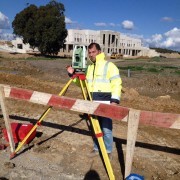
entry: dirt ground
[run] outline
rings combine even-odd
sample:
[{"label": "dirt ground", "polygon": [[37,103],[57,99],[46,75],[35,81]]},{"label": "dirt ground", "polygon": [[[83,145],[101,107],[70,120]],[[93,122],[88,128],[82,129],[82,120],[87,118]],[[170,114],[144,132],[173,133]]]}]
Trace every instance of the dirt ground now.
[{"label": "dirt ground", "polygon": [[[91,129],[87,126],[87,122],[83,114],[76,113],[52,108],[41,124],[37,129],[37,133],[35,139],[28,145],[23,146],[14,159],[10,160],[10,147],[0,150],[0,179],[10,179],[14,180],[27,179],[36,179],[73,180],[90,179],[94,180],[98,179],[107,180],[108,178],[103,162],[100,156],[90,159],[86,156],[92,149],[93,143]],[[123,83],[121,106],[143,110],[155,111],[180,114],[180,75],[174,71],[180,68],[180,59],[147,59],[141,60],[137,59],[131,60],[115,60],[114,63],[119,67],[135,66],[152,67],[163,67],[163,71],[155,72],[140,70],[142,71],[131,71],[131,77],[128,77],[127,70],[120,70]],[[139,174],[149,180],[180,180],[180,138],[179,140],[180,131],[175,129],[170,129],[141,125],[139,127],[133,163],[132,172]],[[0,52],[0,84],[6,84],[17,87],[55,94],[59,93],[69,79],[66,72],[65,67],[71,63],[71,59],[65,59],[61,58],[52,60],[28,60],[30,55],[11,54]],[[111,163],[116,180],[124,178],[127,128],[127,123],[113,120],[114,145],[113,156]],[[48,107],[18,100],[6,99],[7,108],[12,122],[31,123],[35,124],[39,118]],[[81,90],[72,83],[64,96],[82,99]],[[2,113],[0,110],[0,145],[6,143],[1,130],[5,127]]]}]

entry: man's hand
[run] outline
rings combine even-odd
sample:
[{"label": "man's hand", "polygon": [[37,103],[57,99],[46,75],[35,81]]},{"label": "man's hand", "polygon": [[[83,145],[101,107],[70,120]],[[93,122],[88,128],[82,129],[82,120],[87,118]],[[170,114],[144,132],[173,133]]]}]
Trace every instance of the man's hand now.
[{"label": "man's hand", "polygon": [[111,105],[117,105],[117,103],[113,102],[111,102]]},{"label": "man's hand", "polygon": [[74,68],[73,68],[70,66],[66,66],[66,68],[69,74],[73,74],[74,72]]}]

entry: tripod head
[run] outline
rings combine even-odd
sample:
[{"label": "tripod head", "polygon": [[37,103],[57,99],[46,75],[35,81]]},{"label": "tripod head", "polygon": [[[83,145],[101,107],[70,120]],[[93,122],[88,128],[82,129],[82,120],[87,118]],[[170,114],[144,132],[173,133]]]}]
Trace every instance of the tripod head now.
[{"label": "tripod head", "polygon": [[75,45],[74,47],[72,61],[72,66],[75,70],[77,72],[84,72],[86,70],[87,66],[86,51],[86,47],[83,45]]}]

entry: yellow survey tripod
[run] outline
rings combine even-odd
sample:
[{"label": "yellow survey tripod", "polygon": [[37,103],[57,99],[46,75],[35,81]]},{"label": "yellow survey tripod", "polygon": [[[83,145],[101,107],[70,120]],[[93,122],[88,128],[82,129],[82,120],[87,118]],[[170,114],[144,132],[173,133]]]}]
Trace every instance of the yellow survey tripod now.
[{"label": "yellow survey tripod", "polygon": [[[106,150],[103,138],[103,134],[100,127],[99,122],[97,119],[98,118],[94,118],[90,115],[88,115],[90,121],[96,137],[98,141],[99,145],[102,155],[106,168],[108,175],[110,180],[115,180],[115,179],[110,161]],[[80,85],[84,99],[85,100],[87,100],[87,94],[89,97],[90,101],[92,101],[92,98],[90,93],[88,89],[87,81],[84,73],[82,72],[76,72],[78,73],[74,73],[70,80],[66,84],[58,95],[61,96],[63,96],[67,90],[69,86],[74,79],[78,79],[80,83]],[[51,109],[53,107],[49,107],[42,115],[37,122],[23,140],[18,146],[15,151],[11,156],[11,158],[13,158],[26,141],[38,126],[47,114]],[[84,81],[84,86],[83,84]]]},{"label": "yellow survey tripod", "polygon": [[[110,180],[114,180],[115,178],[113,172],[108,155],[104,144],[103,138],[103,134],[100,127],[99,122],[96,118],[94,118],[90,115],[88,116],[90,120],[96,137],[98,141],[99,145],[102,155],[107,171],[109,176]],[[88,89],[87,81],[84,73],[75,73],[71,78],[71,80],[67,83],[69,84],[76,78],[78,78],[80,83],[81,88],[84,99],[87,100],[87,93],[91,102],[92,100],[92,98],[90,93]],[[84,89],[83,83],[84,81],[85,87]],[[86,87],[86,91],[85,93],[85,89]]]}]

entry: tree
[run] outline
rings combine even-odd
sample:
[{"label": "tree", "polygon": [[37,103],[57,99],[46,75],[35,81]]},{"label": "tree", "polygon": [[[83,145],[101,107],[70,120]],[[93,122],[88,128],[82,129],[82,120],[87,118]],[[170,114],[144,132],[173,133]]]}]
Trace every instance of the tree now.
[{"label": "tree", "polygon": [[40,6],[39,8],[34,5],[31,5],[26,8],[22,11],[16,15],[14,21],[13,20],[12,25],[14,32],[12,32],[16,35],[21,36],[23,39],[23,43],[29,43],[32,48],[33,48],[37,47],[42,54],[46,54],[53,55],[57,54],[62,47],[65,42],[65,38],[67,37],[67,30],[65,26],[65,18],[64,14],[65,10],[63,3],[59,3],[54,0],[52,0],[50,3],[45,6]]}]

